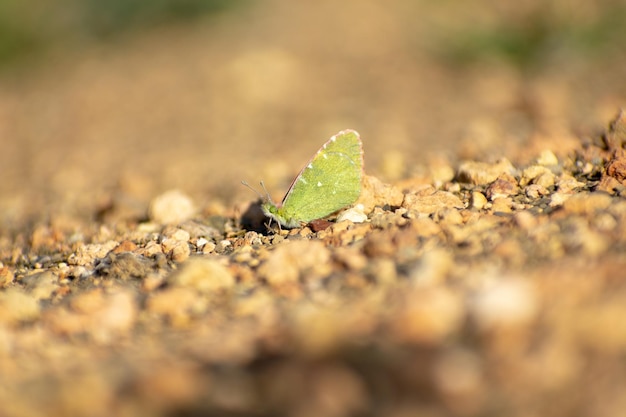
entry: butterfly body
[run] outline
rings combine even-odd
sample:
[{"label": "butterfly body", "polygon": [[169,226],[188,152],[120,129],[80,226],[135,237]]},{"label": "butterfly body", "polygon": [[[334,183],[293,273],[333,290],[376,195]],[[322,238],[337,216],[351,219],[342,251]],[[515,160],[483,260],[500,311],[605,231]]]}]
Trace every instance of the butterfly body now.
[{"label": "butterfly body", "polygon": [[354,203],[360,195],[363,164],[362,142],[358,133],[353,130],[345,130],[338,133],[325,143],[293,181],[281,204],[275,204],[268,198],[261,206],[265,215],[275,220],[282,226],[288,228],[298,227],[304,223],[322,218]]}]

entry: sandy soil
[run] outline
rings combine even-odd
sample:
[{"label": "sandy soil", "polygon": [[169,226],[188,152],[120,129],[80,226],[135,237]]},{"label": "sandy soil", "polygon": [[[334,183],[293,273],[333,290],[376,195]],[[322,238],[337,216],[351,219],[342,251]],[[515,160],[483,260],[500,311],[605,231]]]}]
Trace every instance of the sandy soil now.
[{"label": "sandy soil", "polygon": [[[125,36],[106,44],[60,48],[0,77],[0,167],[4,180],[0,182],[0,416],[217,415],[300,416],[405,416],[566,415],[621,416],[625,408],[626,310],[626,118],[619,111],[626,101],[625,52],[608,44],[590,54],[549,38],[540,54],[521,63],[494,54],[472,61],[452,60],[440,52],[452,36],[473,24],[490,28],[499,20],[522,27],[545,10],[542,2],[525,2],[521,7],[416,5],[410,2],[352,1],[311,5],[275,0],[184,27],[171,27]],[[263,181],[277,201],[303,164],[328,137],[346,127],[361,132],[366,174],[359,202],[367,220],[337,222],[324,229],[266,230],[255,195],[239,183]],[[601,22],[603,4],[576,11],[554,1],[547,21]]]}]

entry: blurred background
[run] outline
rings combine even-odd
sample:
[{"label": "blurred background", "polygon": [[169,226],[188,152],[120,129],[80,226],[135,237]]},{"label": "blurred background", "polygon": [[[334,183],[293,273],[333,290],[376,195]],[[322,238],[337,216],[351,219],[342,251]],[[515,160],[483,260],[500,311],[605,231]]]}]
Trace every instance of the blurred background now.
[{"label": "blurred background", "polygon": [[285,0],[54,0],[2,0],[0,8],[0,224],[4,232],[38,221],[57,222],[90,221],[107,212],[122,218],[136,216],[157,193],[176,187],[190,194],[207,211],[229,210],[257,197],[239,184],[242,179],[254,184],[263,179],[278,199],[293,177],[323,142],[340,129],[354,128],[364,139],[366,171],[390,182],[420,172],[432,159],[493,158],[541,137],[586,137],[604,126],[626,101],[626,6],[622,0],[526,0],[513,3],[489,0],[465,1],[360,0],[301,2]]}]

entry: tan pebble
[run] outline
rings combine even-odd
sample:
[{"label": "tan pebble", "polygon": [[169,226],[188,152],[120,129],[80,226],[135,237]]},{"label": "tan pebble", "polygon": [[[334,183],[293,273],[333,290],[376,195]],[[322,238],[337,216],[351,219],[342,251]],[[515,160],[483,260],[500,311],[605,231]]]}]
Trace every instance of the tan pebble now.
[{"label": "tan pebble", "polygon": [[55,274],[49,271],[43,271],[45,272],[38,273],[24,277],[22,281],[26,284],[26,288],[31,296],[32,296],[38,300],[50,299],[54,293],[59,287],[58,278]]},{"label": "tan pebble", "polygon": [[446,159],[442,158],[435,158],[430,161],[428,167],[432,180],[434,184],[441,184],[452,181],[455,175],[454,169]]},{"label": "tan pebble", "polygon": [[169,253],[169,255],[173,261],[179,263],[185,261],[190,256],[191,250],[189,246],[186,242],[176,242]]},{"label": "tan pebble", "polygon": [[68,265],[78,265],[83,266],[91,264],[97,259],[102,259],[111,251],[118,246],[118,242],[114,241],[109,241],[102,244],[94,244],[80,245],[75,253],[71,254],[68,259]]},{"label": "tan pebble", "polygon": [[15,277],[14,273],[12,269],[8,267],[1,267],[0,270],[0,287],[5,287],[9,285],[13,282]]},{"label": "tan pebble", "polygon": [[458,348],[448,349],[438,356],[433,366],[433,379],[440,396],[452,412],[459,415],[467,413],[471,415],[479,414],[488,397],[485,381],[485,374],[480,357],[473,351]]},{"label": "tan pebble", "polygon": [[367,219],[367,215],[363,212],[364,208],[362,204],[357,204],[356,206],[348,209],[341,212],[337,218],[337,222],[345,221],[349,221],[353,223],[364,223]]},{"label": "tan pebble", "polygon": [[618,223],[612,215],[608,213],[601,213],[596,216],[594,216],[591,220],[592,225],[600,231],[603,232],[610,232],[616,229]]},{"label": "tan pebble", "polygon": [[548,172],[540,175],[534,179],[534,183],[544,188],[549,188],[554,186],[555,184],[555,176],[552,172]]},{"label": "tan pebble", "polygon": [[202,247],[202,253],[205,254],[209,254],[215,251],[217,245],[213,242],[209,241],[204,245]]},{"label": "tan pebble", "polygon": [[129,252],[137,249],[137,245],[133,242],[128,240],[124,240],[117,246],[113,249],[113,253]]},{"label": "tan pebble", "polygon": [[533,199],[537,199],[541,197],[549,194],[549,191],[544,187],[540,185],[536,184],[528,184],[524,189],[524,194],[528,197]]},{"label": "tan pebble", "polygon": [[475,185],[482,185],[490,183],[496,180],[500,175],[505,174],[511,175],[515,172],[515,168],[508,159],[503,158],[494,164],[471,161],[462,163],[459,167],[457,173],[457,178],[462,182],[468,182]]},{"label": "tan pebble", "polygon": [[258,271],[260,277],[273,285],[279,285],[285,283],[297,283],[301,277],[305,276],[322,278],[326,276],[331,272],[332,268],[330,264],[330,252],[322,242],[318,241],[313,241],[304,240],[300,241],[287,241],[277,247],[271,252],[266,261],[261,264]]},{"label": "tan pebble", "polygon": [[163,241],[167,240],[188,242],[191,238],[190,234],[186,230],[171,226],[166,226],[161,234],[160,239]]},{"label": "tan pebble", "polygon": [[173,224],[182,222],[190,218],[195,215],[196,209],[192,199],[179,190],[170,190],[154,198],[150,203],[148,215],[152,221],[163,224]]},{"label": "tan pebble", "polygon": [[181,265],[180,269],[172,274],[167,278],[167,282],[174,286],[187,287],[192,288],[203,294],[208,294],[230,289],[235,285],[235,278],[227,267],[215,259],[197,258],[194,257]]},{"label": "tan pebble", "polygon": [[158,254],[163,254],[163,250],[161,245],[155,241],[150,241],[146,243],[145,247],[137,249],[137,254],[150,258]]},{"label": "tan pebble", "polygon": [[106,295],[102,307],[94,314],[90,317],[91,325],[89,331],[95,339],[101,342],[108,342],[115,336],[130,331],[135,323],[138,311],[138,307],[133,293],[131,290],[119,288]]},{"label": "tan pebble", "polygon": [[423,214],[432,214],[438,211],[448,208],[453,208],[458,209],[464,207],[463,203],[460,198],[453,194],[445,191],[437,191],[429,195],[421,195],[410,193],[405,195],[402,203],[402,207]]},{"label": "tan pebble", "polygon": [[354,248],[350,247],[339,247],[334,250],[333,254],[333,258],[338,262],[345,266],[351,270],[361,270],[366,266],[368,261],[366,257],[358,250]]},{"label": "tan pebble", "polygon": [[512,212],[512,208],[513,202],[511,198],[498,198],[493,201],[492,205],[491,210],[496,213],[508,213]]},{"label": "tan pebble", "polygon": [[559,162],[557,156],[550,150],[543,150],[540,154],[536,161],[538,165],[547,166],[553,166],[558,165]]},{"label": "tan pebble", "polygon": [[555,192],[557,193],[553,193],[550,197],[550,201],[548,205],[553,208],[562,206],[565,202],[565,201],[571,197],[571,194],[566,194],[559,192]]},{"label": "tan pebble", "polygon": [[556,183],[558,191],[561,193],[566,193],[570,194],[581,188],[585,186],[586,183],[580,182],[573,177],[566,174],[562,174],[558,179]]},{"label": "tan pebble", "polygon": [[514,218],[516,224],[522,229],[527,231],[531,230],[536,227],[537,223],[537,219],[534,215],[527,211],[522,211],[515,213]]},{"label": "tan pebble", "polygon": [[448,337],[459,329],[464,319],[464,311],[462,299],[456,294],[447,289],[440,287],[428,287],[414,290],[406,294],[406,301],[389,322],[390,333],[399,341],[435,345],[442,343]]},{"label": "tan pebble", "polygon": [[189,321],[191,316],[201,314],[206,311],[207,306],[207,302],[201,298],[195,290],[191,288],[179,287],[172,287],[150,295],[146,302],[146,308],[148,312],[167,317],[175,325],[186,325]]},{"label": "tan pebble", "polygon": [[532,286],[527,282],[520,279],[507,279],[499,278],[481,290],[471,302],[470,308],[473,319],[480,329],[485,330],[490,330],[498,328],[513,326],[527,325],[535,318],[537,311],[537,300]]},{"label": "tan pebble", "polygon": [[442,233],[442,230],[440,225],[436,223],[433,219],[427,217],[425,218],[418,218],[411,221],[410,224],[411,229],[419,236],[424,237],[428,237],[438,235]]},{"label": "tan pebble", "polygon": [[19,288],[15,287],[16,288],[9,288],[0,292],[0,322],[9,325],[14,325],[23,322],[31,321],[38,318],[40,315],[40,308],[39,301],[35,298],[27,294]]},{"label": "tan pebble", "polygon": [[229,248],[232,244],[230,241],[225,239],[226,240],[222,240],[217,243],[215,248],[215,252],[220,253],[222,253],[227,249],[225,248]]},{"label": "tan pebble", "polygon": [[510,180],[501,178],[499,178],[490,184],[487,188],[485,194],[487,198],[491,201],[493,201],[499,198],[505,198],[512,195],[516,195],[519,191],[519,187],[517,185],[514,180]]},{"label": "tan pebble", "polygon": [[403,197],[402,191],[396,187],[382,182],[378,179],[376,177],[365,175],[362,181],[362,191],[357,203],[364,206],[363,213],[369,213],[373,210],[375,206],[381,206],[388,205],[393,207],[397,207],[401,205]]},{"label": "tan pebble", "polygon": [[447,250],[439,248],[425,252],[416,267],[412,269],[409,275],[411,281],[417,285],[435,285],[443,283],[446,279],[448,274],[453,267],[454,261],[452,254]]},{"label": "tan pebble", "polygon": [[545,174],[551,174],[550,170],[544,166],[537,165],[533,165],[528,167],[523,170],[520,180],[520,186],[524,186],[531,183],[538,177]]},{"label": "tan pebble", "polygon": [[452,225],[458,225],[463,224],[463,217],[459,211],[455,209],[445,209],[437,212],[437,218],[439,219],[439,223],[443,224]]},{"label": "tan pebble", "polygon": [[377,258],[368,261],[368,272],[376,281],[376,283],[383,285],[391,285],[396,283],[398,278],[396,265],[391,259],[383,258]]},{"label": "tan pebble", "polygon": [[608,194],[603,192],[585,192],[573,195],[563,203],[563,208],[567,213],[576,214],[585,214],[589,215],[608,208],[614,199]]},{"label": "tan pebble", "polygon": [[470,203],[472,208],[479,210],[483,209],[488,202],[488,201],[484,194],[478,191],[474,191],[471,195]]}]

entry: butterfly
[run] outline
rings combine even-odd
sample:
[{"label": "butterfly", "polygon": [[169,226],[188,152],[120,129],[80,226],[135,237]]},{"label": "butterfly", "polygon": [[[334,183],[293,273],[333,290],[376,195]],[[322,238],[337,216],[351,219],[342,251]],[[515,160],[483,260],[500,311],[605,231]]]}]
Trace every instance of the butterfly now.
[{"label": "butterfly", "polygon": [[300,172],[293,181],[285,196],[280,204],[275,204],[271,199],[268,193],[260,207],[264,214],[286,228],[294,228],[329,215],[354,203],[360,195],[363,170],[363,154],[362,143],[359,133],[353,130],[343,130],[330,138],[317,152],[309,162]]}]

